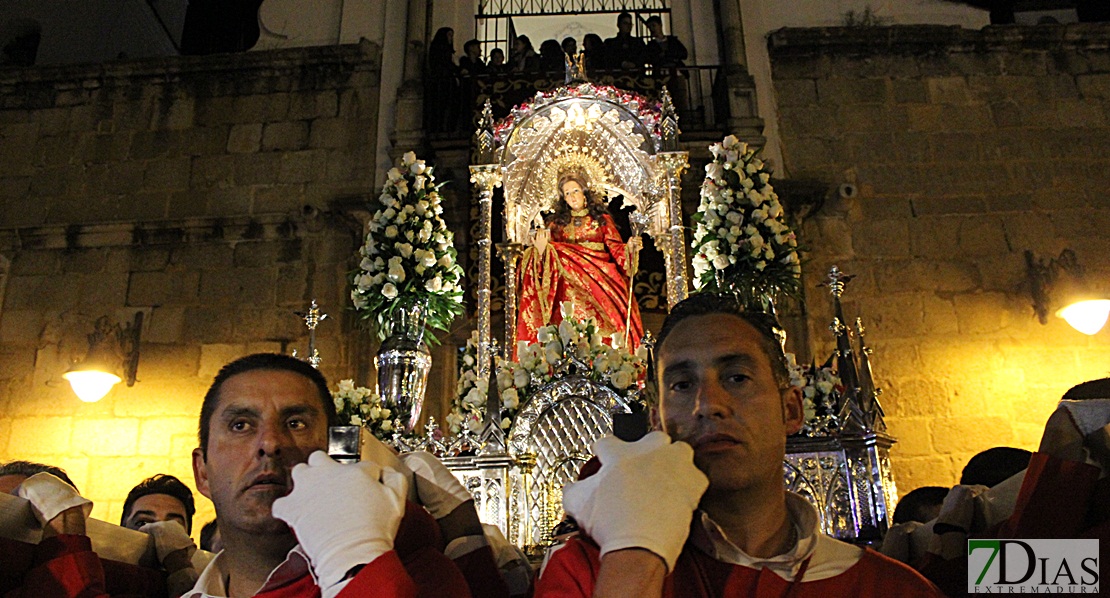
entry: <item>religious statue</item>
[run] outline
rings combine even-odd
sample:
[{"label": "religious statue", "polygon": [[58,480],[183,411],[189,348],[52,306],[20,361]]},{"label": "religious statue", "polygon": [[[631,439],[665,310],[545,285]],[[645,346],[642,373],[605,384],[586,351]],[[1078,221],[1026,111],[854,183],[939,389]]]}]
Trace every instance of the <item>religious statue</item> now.
[{"label": "religious statue", "polygon": [[524,251],[521,269],[517,341],[535,342],[539,327],[562,322],[561,302],[573,302],[576,319],[592,318],[606,339],[616,334],[617,342],[634,350],[644,333],[637,302],[631,292],[631,278],[635,271],[632,265],[643,241],[635,235],[627,243],[623,241],[605,203],[595,196],[584,173],[577,171],[561,172],[558,181],[558,198],[552,215],[534,231],[534,244]]}]

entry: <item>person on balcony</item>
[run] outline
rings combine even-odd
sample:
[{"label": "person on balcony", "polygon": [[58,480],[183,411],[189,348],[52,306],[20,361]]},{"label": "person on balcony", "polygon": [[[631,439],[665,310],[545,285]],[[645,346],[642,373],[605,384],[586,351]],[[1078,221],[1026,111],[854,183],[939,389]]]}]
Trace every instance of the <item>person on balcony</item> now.
[{"label": "person on balcony", "polygon": [[586,68],[587,72],[591,77],[596,75],[601,71],[606,69],[608,64],[605,52],[605,46],[603,41],[599,35],[590,32],[583,37],[583,48],[585,55]]},{"label": "person on balcony", "polygon": [[458,68],[454,60],[455,49],[453,45],[454,37],[453,29],[446,27],[438,29],[429,46],[426,71],[425,119],[429,130],[433,132],[441,132],[454,130],[459,115],[459,91]]},{"label": "person on balcony", "polygon": [[560,307],[563,302],[573,303],[576,317],[581,320],[592,318],[606,339],[615,334],[628,346],[635,349],[644,333],[637,302],[630,294],[630,256],[638,251],[641,245],[640,237],[634,237],[625,243],[606,207],[590,188],[585,174],[575,171],[561,173],[558,182],[559,200],[545,227],[536,231],[534,246],[524,251],[521,273],[519,312],[517,330],[517,341],[536,341],[538,328],[563,321]]},{"label": "person on balcony", "polygon": [[617,19],[618,33],[615,37],[605,40],[605,52],[609,69],[630,71],[642,69],[645,62],[646,47],[641,39],[632,35],[633,17],[630,12],[621,12]]},{"label": "person on balcony", "polygon": [[510,58],[510,71],[513,73],[532,73],[538,71],[540,67],[540,60],[529,38],[525,35],[519,35],[514,42]]}]

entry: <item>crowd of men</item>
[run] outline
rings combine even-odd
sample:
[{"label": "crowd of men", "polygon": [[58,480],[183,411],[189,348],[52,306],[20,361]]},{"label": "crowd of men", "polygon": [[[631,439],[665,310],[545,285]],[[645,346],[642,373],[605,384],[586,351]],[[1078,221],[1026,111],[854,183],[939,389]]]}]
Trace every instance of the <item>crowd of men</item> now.
[{"label": "crowd of men", "polygon": [[[127,497],[121,525],[151,534],[172,597],[500,596],[575,597],[600,596],[940,596],[940,589],[910,565],[821,534],[819,513],[806,500],[784,489],[782,468],[787,436],[799,430],[804,418],[800,388],[792,387],[772,316],[742,311],[732,297],[701,293],[675,306],[660,331],[651,376],[658,389],[652,431],[635,443],[604,437],[594,448],[600,465],[564,491],[565,508],[581,531],[553,553],[534,581],[531,566],[495,530],[481,525],[471,495],[435,456],[422,452],[399,455],[374,444],[358,464],[339,464],[326,454],[328,426],[337,420],[327,383],[319,371],[294,358],[272,354],[251,355],[229,363],[217,375],[202,401],[193,465],[196,489],[215,504],[221,548],[211,561],[199,562],[191,539],[193,496],[177,478],[158,475],[142,482]],[[104,571],[84,531],[91,505],[60,469],[21,462],[0,470],[0,489],[28,499],[44,533],[34,558],[9,596],[53,598],[107,596]],[[1046,524],[1043,510],[1063,482],[1087,498],[1067,510],[1068,533],[1106,534],[1107,520],[1091,521],[1089,509],[1104,508],[1092,495],[1105,469],[1106,398],[1058,411],[1023,480],[1013,513],[1001,518],[1014,525]],[[960,529],[963,539],[983,502],[947,500],[937,535]],[[943,585],[951,571],[951,555],[942,551],[921,570]],[[952,492],[973,499],[981,492]]]}]

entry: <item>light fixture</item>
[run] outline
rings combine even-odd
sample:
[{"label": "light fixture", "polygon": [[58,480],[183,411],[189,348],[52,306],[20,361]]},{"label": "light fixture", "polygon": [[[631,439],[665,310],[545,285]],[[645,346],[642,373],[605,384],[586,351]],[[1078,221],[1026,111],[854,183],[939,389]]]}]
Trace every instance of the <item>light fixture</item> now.
[{"label": "light fixture", "polygon": [[134,321],[124,326],[112,323],[106,315],[98,318],[94,326],[94,331],[88,335],[89,348],[84,360],[70,368],[62,377],[68,381],[80,400],[91,403],[98,401],[120,382],[126,380],[127,386],[134,386],[139,356],[139,342],[143,320],[143,312],[135,313]]},{"label": "light fixture", "polygon": [[1066,248],[1057,258],[1046,261],[1036,259],[1031,251],[1025,251],[1028,278],[1033,301],[1033,308],[1040,322],[1046,325],[1051,306],[1061,306],[1054,313],[1078,331],[1093,336],[1103,328],[1110,314],[1110,299],[1092,292],[1086,281],[1082,267],[1078,263],[1074,251]]}]

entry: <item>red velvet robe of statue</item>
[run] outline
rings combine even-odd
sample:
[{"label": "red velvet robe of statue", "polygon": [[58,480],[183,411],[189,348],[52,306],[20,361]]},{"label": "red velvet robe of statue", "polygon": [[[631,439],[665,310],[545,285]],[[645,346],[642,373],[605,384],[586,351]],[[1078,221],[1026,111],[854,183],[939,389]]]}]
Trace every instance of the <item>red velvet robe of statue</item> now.
[{"label": "red velvet robe of statue", "polygon": [[[517,332],[517,341],[535,342],[538,328],[549,324],[558,325],[562,320],[560,305],[563,301],[572,301],[575,307],[574,316],[577,320],[594,319],[607,342],[610,335],[618,332],[624,335],[629,311],[629,281],[626,247],[611,217],[606,214],[600,222],[589,216],[580,217],[581,225],[551,226],[551,241],[542,255],[533,248],[526,249],[522,261]],[[638,346],[643,335],[643,327],[637,303],[632,297],[628,341],[633,348]]]}]

